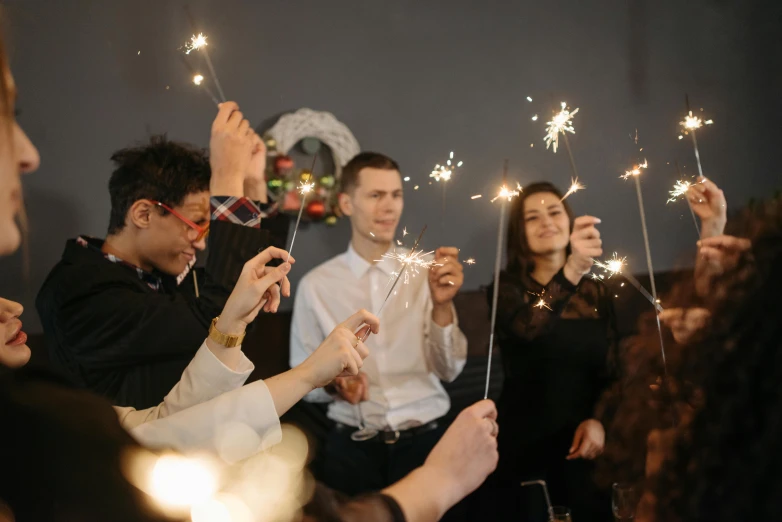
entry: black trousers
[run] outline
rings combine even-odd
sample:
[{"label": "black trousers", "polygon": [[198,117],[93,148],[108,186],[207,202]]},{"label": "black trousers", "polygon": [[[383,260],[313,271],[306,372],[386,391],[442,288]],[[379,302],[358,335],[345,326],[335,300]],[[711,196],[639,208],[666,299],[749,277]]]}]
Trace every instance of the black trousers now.
[{"label": "black trousers", "polygon": [[333,429],[328,436],[323,453],[323,480],[327,486],[351,496],[378,491],[396,482],[424,463],[429,453],[439,440],[444,431],[443,425],[436,428],[410,437],[400,438],[395,444],[387,444],[376,439],[365,441],[352,441],[349,430]]}]

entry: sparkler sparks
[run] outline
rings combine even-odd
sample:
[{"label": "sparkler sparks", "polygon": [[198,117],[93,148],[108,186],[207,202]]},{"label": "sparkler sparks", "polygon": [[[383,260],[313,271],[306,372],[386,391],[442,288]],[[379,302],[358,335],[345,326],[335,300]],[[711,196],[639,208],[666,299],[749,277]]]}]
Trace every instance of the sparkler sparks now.
[{"label": "sparkler sparks", "polygon": [[585,185],[581,184],[576,176],[576,178],[571,178],[571,184],[568,190],[561,199],[563,202],[565,199],[579,190],[586,188]]},{"label": "sparkler sparks", "polygon": [[622,274],[626,261],[626,257],[619,257],[615,251],[613,257],[602,262],[597,260],[593,261],[596,266],[604,270],[604,271],[609,278],[618,274]]},{"label": "sparkler sparks", "polygon": [[559,134],[567,132],[574,134],[575,132],[572,123],[573,116],[578,112],[578,108],[572,111],[568,111],[566,102],[562,102],[561,105],[562,110],[553,117],[551,121],[547,122],[547,132],[544,139],[547,145],[547,150],[553,143],[553,152],[556,153],[559,143]]},{"label": "sparkler sparks", "polygon": [[414,277],[422,272],[437,266],[443,266],[442,264],[436,263],[434,259],[428,258],[434,251],[426,251],[413,249],[408,252],[404,251],[400,252],[394,251],[390,253],[383,254],[382,258],[390,259],[401,263],[402,269],[399,271],[392,272],[388,284],[392,284],[400,274],[401,270],[406,267],[409,268],[405,271],[404,284],[409,284],[410,274]]},{"label": "sparkler sparks", "polygon": [[[315,185],[315,183],[310,181],[304,182],[306,181],[301,181],[299,187],[299,191],[301,195],[305,195],[312,191]],[[311,179],[311,176],[307,179]]]},{"label": "sparkler sparks", "polygon": [[540,300],[533,306],[540,308],[540,309],[545,308],[551,311],[552,309],[545,300],[541,297]]},{"label": "sparkler sparks", "polygon": [[198,86],[200,86],[202,83],[204,79],[203,75],[197,74],[193,77],[193,83]]},{"label": "sparkler sparks", "polygon": [[497,200],[502,198],[508,200],[506,201],[511,201],[515,197],[519,195],[522,190],[521,185],[517,183],[517,190],[511,190],[505,185],[502,186],[497,196],[490,201],[493,202]]},{"label": "sparkler sparks", "polygon": [[185,54],[190,54],[193,50],[198,50],[207,45],[207,36],[200,32],[197,36],[195,35],[192,36],[190,41],[185,44]]},{"label": "sparkler sparks", "polygon": [[692,185],[690,182],[686,181],[679,180],[674,184],[673,190],[669,191],[671,197],[666,201],[669,203],[676,201],[680,197],[685,195],[689,190]]},{"label": "sparkler sparks", "polygon": [[474,258],[469,258],[464,261],[465,264],[470,265],[474,265],[476,262]]},{"label": "sparkler sparks", "polygon": [[472,196],[471,197],[472,201],[473,200],[481,198],[482,196],[481,194],[477,194]]},{"label": "sparkler sparks", "polygon": [[403,230],[403,237],[405,237],[408,233],[406,229],[406,227],[404,227]]},{"label": "sparkler sparks", "polygon": [[696,130],[700,128],[704,125],[710,125],[714,123],[711,119],[703,121],[698,117],[693,115],[692,111],[688,111],[688,115],[685,115],[684,120],[679,123],[685,130],[690,131]]},{"label": "sparkler sparks", "polygon": [[623,175],[619,177],[626,180],[632,177],[641,175],[641,169],[648,169],[648,161],[644,160],[642,164],[635,165],[628,171]]},{"label": "sparkler sparks", "polygon": [[454,152],[450,152],[449,158],[444,165],[437,164],[429,176],[433,178],[438,182],[443,181],[449,181],[455,169],[460,167],[463,165],[463,161],[459,161],[455,164],[454,156]]}]

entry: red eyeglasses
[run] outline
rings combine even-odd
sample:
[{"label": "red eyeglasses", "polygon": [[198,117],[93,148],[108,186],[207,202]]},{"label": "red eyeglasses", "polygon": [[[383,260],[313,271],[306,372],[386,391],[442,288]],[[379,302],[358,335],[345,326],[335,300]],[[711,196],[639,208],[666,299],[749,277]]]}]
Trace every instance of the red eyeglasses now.
[{"label": "red eyeglasses", "polygon": [[199,225],[185,217],[170,207],[158,201],[150,200],[151,203],[164,209],[176,217],[190,228],[196,231],[197,235],[195,241],[198,242],[208,237],[209,231],[209,223],[203,226]]}]

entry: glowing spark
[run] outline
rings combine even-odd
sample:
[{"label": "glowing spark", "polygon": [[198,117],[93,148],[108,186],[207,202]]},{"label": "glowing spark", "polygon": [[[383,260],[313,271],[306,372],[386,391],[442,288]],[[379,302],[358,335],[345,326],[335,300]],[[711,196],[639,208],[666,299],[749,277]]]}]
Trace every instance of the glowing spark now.
[{"label": "glowing spark", "polygon": [[619,177],[626,180],[633,176],[638,176],[641,174],[641,170],[648,168],[648,163],[646,159],[642,164],[634,165],[631,170],[627,171],[623,175]]},{"label": "glowing spark", "polygon": [[710,125],[714,123],[713,120],[709,119],[711,120],[706,120],[703,124]]},{"label": "glowing spark", "polygon": [[418,190],[419,188],[419,187],[417,184],[415,187],[414,185],[414,190]]},{"label": "glowing spark", "polygon": [[300,194],[304,195],[309,193],[310,192],[311,192],[314,187],[315,183],[313,182],[304,182],[303,180],[300,184],[299,189]]},{"label": "glowing spark", "polygon": [[498,199],[503,198],[507,199],[507,201],[511,201],[514,197],[518,196],[521,191],[522,191],[522,187],[517,183],[517,190],[510,190],[507,186],[503,185],[500,190],[497,196],[490,201],[493,202]]},{"label": "glowing spark", "polygon": [[562,110],[553,117],[551,121],[547,122],[547,131],[545,139],[548,149],[553,142],[553,152],[556,153],[558,146],[559,134],[567,132],[574,134],[575,132],[572,123],[572,119],[579,109],[577,108],[571,112],[567,108],[566,102],[561,103]]},{"label": "glowing spark", "polygon": [[472,201],[473,200],[481,198],[483,196],[480,194],[475,195],[471,196]]},{"label": "glowing spark", "polygon": [[531,118],[533,120],[531,121],[536,121],[538,120],[538,116],[537,114],[535,115]]},{"label": "glowing spark", "polygon": [[568,197],[578,191],[585,188],[585,185],[581,184],[578,180],[578,178],[571,178],[571,186],[562,198],[561,201],[564,201]]},{"label": "glowing spark", "polygon": [[[616,251],[611,258],[603,262],[594,259],[594,264],[598,267],[602,269],[609,278],[617,274],[621,274],[624,268],[626,260],[626,257],[619,258]],[[594,276],[593,274],[593,279],[597,279]]]},{"label": "glowing spark", "polygon": [[403,244],[401,240],[397,240],[397,244],[400,246],[402,246],[402,244]]},{"label": "glowing spark", "polygon": [[681,136],[680,134],[678,137],[679,140],[682,140],[683,138],[682,134]]},{"label": "glowing spark", "polygon": [[552,309],[545,300],[541,297],[540,300],[533,306],[540,308],[540,309],[545,308],[551,311]]},{"label": "glowing spark", "polygon": [[450,152],[449,158],[444,165],[437,164],[429,176],[437,181],[449,181],[455,169],[461,167],[464,161],[460,161],[454,165],[454,152]]},{"label": "glowing spark", "polygon": [[190,41],[185,44],[185,54],[190,54],[191,51],[199,49],[207,45],[206,36],[201,33],[200,32],[197,36],[195,35],[192,36]]},{"label": "glowing spark", "polygon": [[476,262],[474,258],[470,258],[464,261],[464,263],[468,265],[474,265]]},{"label": "glowing spark", "polygon": [[404,227],[403,232],[403,237],[405,237],[408,233],[406,229],[406,227]]},{"label": "glowing spark", "polygon": [[410,181],[410,177],[405,177],[404,180],[405,182]]},{"label": "glowing spark", "polygon": [[[444,265],[436,263],[434,259],[427,259],[434,251],[425,252],[422,250],[412,250],[408,252],[397,252],[395,248],[394,252],[383,254],[382,257],[400,262],[403,267],[407,265],[407,270],[405,273],[404,284],[409,284],[410,273],[414,277],[422,271],[432,269],[430,268]],[[391,273],[388,284],[392,284],[396,279],[400,272],[396,271]]]},{"label": "glowing spark", "polygon": [[673,188],[669,193],[671,197],[667,201],[667,203],[674,202],[680,197],[686,194],[692,185],[690,182],[686,181],[678,180],[675,184]]},{"label": "glowing spark", "polygon": [[370,234],[372,237],[376,237],[375,236],[373,232],[370,232]]},{"label": "glowing spark", "polygon": [[533,101],[531,97],[530,96],[526,96],[528,97],[526,98],[528,102],[532,102]]},{"label": "glowing spark", "polygon": [[202,81],[203,83],[204,78],[202,75],[198,74],[196,74],[193,78],[193,83],[196,85],[201,85]]},{"label": "glowing spark", "polygon": [[684,120],[680,122],[680,125],[686,129],[691,130],[696,130],[702,126],[702,120],[696,116],[693,116],[692,111],[689,111],[688,115],[686,115]]}]

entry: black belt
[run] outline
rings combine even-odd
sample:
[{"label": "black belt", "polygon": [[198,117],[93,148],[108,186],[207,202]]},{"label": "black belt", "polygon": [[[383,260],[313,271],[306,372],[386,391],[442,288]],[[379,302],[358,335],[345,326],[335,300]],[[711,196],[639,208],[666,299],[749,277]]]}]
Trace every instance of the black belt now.
[{"label": "black belt", "polygon": [[[386,444],[394,444],[401,439],[411,438],[437,429],[439,425],[436,419],[425,424],[407,429],[403,430],[380,430],[375,437],[368,439],[371,441],[382,442]],[[358,430],[358,428],[340,423],[336,423],[336,429],[349,435]]]}]

